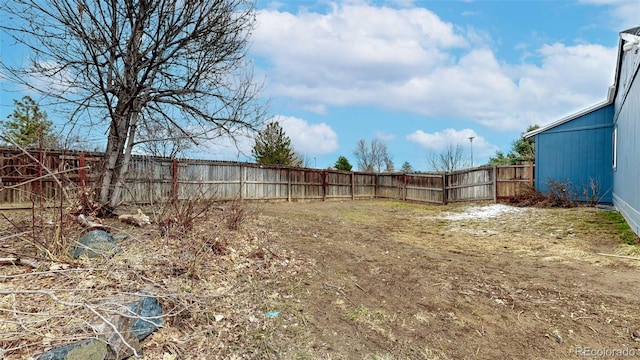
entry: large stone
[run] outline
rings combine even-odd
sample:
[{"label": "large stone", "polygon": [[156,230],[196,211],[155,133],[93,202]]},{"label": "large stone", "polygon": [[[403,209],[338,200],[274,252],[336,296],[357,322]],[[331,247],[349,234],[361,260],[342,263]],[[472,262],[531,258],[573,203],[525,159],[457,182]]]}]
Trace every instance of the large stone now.
[{"label": "large stone", "polygon": [[148,318],[150,319],[144,319],[138,318],[132,325],[132,329],[138,340],[142,340],[156,330],[163,324],[162,313],[162,308],[157,299],[153,297],[144,297],[135,302],[127,304],[127,306],[131,312],[138,316]]},{"label": "large stone", "polygon": [[[93,328],[98,335],[99,339],[91,338],[62,347],[51,350],[41,355],[37,360],[121,360],[129,357],[135,353],[140,355],[142,350],[141,341],[153,332],[163,325],[162,310],[161,306],[157,299],[149,296],[145,296],[134,302],[126,303],[126,310],[121,309],[119,314],[109,317],[108,323],[104,321],[94,324]],[[118,300],[112,298],[108,301],[122,304],[126,302],[125,297]]]},{"label": "large stone", "polygon": [[103,360],[106,358],[108,351],[107,344],[104,340],[92,338],[73,343],[62,347],[56,348],[42,354],[37,360]]},{"label": "large stone", "polygon": [[142,347],[136,335],[133,331],[132,323],[136,320],[130,316],[114,315],[109,320],[109,324],[103,323],[96,329],[99,333],[103,334],[108,344],[108,353],[105,358],[105,360],[121,360],[129,357],[135,354],[140,355],[142,351]]},{"label": "large stone", "polygon": [[72,250],[72,255],[74,258],[78,258],[83,255],[85,255],[90,258],[105,256],[109,257],[117,253],[121,252],[121,250],[114,238],[111,234],[103,230],[93,230],[82,235]]}]

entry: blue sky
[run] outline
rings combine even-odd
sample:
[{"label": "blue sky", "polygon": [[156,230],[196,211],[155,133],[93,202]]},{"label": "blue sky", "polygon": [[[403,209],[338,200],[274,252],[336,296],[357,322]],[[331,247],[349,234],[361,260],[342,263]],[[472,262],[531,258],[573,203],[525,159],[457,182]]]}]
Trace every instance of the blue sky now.
[{"label": "blue sky", "polygon": [[[613,80],[620,31],[640,25],[640,2],[624,0],[542,1],[317,1],[309,0],[258,1],[257,25],[248,54],[255,62],[255,77],[265,83],[264,96],[271,101],[270,114],[283,125],[295,150],[306,157],[308,166],[326,168],[345,155],[355,167],[353,151],[359,138],[368,141],[378,138],[386,144],[397,169],[407,160],[416,170],[429,170],[428,157],[452,145],[462,144],[469,155],[471,145],[468,138],[473,135],[474,165],[484,164],[497,150],[508,151],[512,142],[531,124],[544,125],[603,101]],[[245,139],[238,150],[219,144],[210,144],[209,149],[193,155],[201,158],[250,161],[251,139]],[[13,109],[12,100],[23,96],[12,85],[0,79],[0,118],[4,119]],[[13,54],[4,40],[1,55],[5,57]],[[104,135],[94,134],[96,140]]]}]

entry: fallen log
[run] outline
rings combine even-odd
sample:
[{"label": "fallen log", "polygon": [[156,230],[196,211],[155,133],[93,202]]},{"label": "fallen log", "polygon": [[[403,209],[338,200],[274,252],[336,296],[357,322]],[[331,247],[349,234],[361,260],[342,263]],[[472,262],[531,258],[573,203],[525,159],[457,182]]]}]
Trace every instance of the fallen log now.
[{"label": "fallen log", "polygon": [[123,214],[118,216],[118,219],[121,221],[139,226],[140,227],[151,224],[151,222],[149,216],[145,215],[140,209],[138,209],[136,214]]},{"label": "fallen log", "polygon": [[84,215],[80,213],[77,218],[78,223],[85,227],[90,228],[92,228],[101,229],[106,227],[103,224],[93,221],[89,219]]},{"label": "fallen log", "polygon": [[15,265],[28,266],[36,269],[39,267],[39,263],[36,261],[32,259],[27,259],[20,257],[14,256],[10,256],[12,257],[0,258],[0,265]]},{"label": "fallen log", "polygon": [[598,255],[609,257],[619,258],[635,260],[640,260],[640,257],[627,256],[621,255],[610,254],[602,253],[598,253]]}]

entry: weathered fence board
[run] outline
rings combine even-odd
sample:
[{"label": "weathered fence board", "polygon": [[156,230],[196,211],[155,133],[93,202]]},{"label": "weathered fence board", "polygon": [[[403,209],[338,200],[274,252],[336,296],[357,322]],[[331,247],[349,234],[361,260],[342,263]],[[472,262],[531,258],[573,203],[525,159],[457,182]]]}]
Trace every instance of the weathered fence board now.
[{"label": "weathered fence board", "polygon": [[404,189],[404,178],[403,174],[378,174],[377,177],[377,188],[376,197],[381,198],[399,199],[403,199],[404,195],[403,193]]},{"label": "weathered fence board", "polygon": [[431,174],[433,175],[423,174],[418,175],[410,174],[406,176],[405,196],[404,200],[434,203],[444,203],[444,191],[443,193],[445,179],[445,175],[439,174]]},{"label": "weathered fence board", "polygon": [[[325,200],[386,198],[429,203],[445,203],[458,201],[501,200],[522,194],[524,184],[533,185],[533,165],[485,166],[447,174],[439,173],[406,174],[394,173],[379,174],[316,169],[269,166],[246,163],[133,156],[126,177],[126,182],[121,201],[128,203],[150,203],[163,202],[172,199],[198,198],[265,200]],[[60,186],[55,181],[59,181],[67,190],[72,191],[83,184],[89,189],[97,187],[99,170],[102,165],[103,153],[82,153],[70,151],[35,151],[27,155],[14,149],[0,149],[0,176],[2,183],[0,190],[0,204],[30,203],[35,197],[53,200],[60,198]],[[56,173],[55,177],[46,175]]]},{"label": "weathered fence board", "polygon": [[354,199],[359,199],[376,198],[376,174],[358,173],[354,173],[353,180],[353,194]]},{"label": "weathered fence board", "polygon": [[326,199],[353,199],[353,186],[352,181],[353,175],[349,172],[340,172],[328,171],[327,176]]},{"label": "weathered fence board", "polygon": [[496,166],[496,175],[495,184],[496,188],[495,192],[497,195],[496,200],[508,199],[523,193],[527,185],[531,187],[535,184],[533,182],[534,178],[533,163],[529,164],[500,166]]},{"label": "weathered fence board", "polygon": [[493,177],[494,167],[484,167],[480,168],[476,168],[464,171],[458,171],[447,175],[446,180],[447,202],[482,200],[492,200],[494,188]]}]

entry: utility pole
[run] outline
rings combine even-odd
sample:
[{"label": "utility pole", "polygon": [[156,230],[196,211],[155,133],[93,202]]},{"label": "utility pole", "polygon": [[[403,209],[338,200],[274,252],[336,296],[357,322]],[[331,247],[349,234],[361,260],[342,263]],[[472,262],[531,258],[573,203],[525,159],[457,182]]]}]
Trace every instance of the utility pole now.
[{"label": "utility pole", "polygon": [[475,138],[474,136],[470,136],[469,138],[470,142],[471,156],[471,168],[473,168],[473,139]]}]

